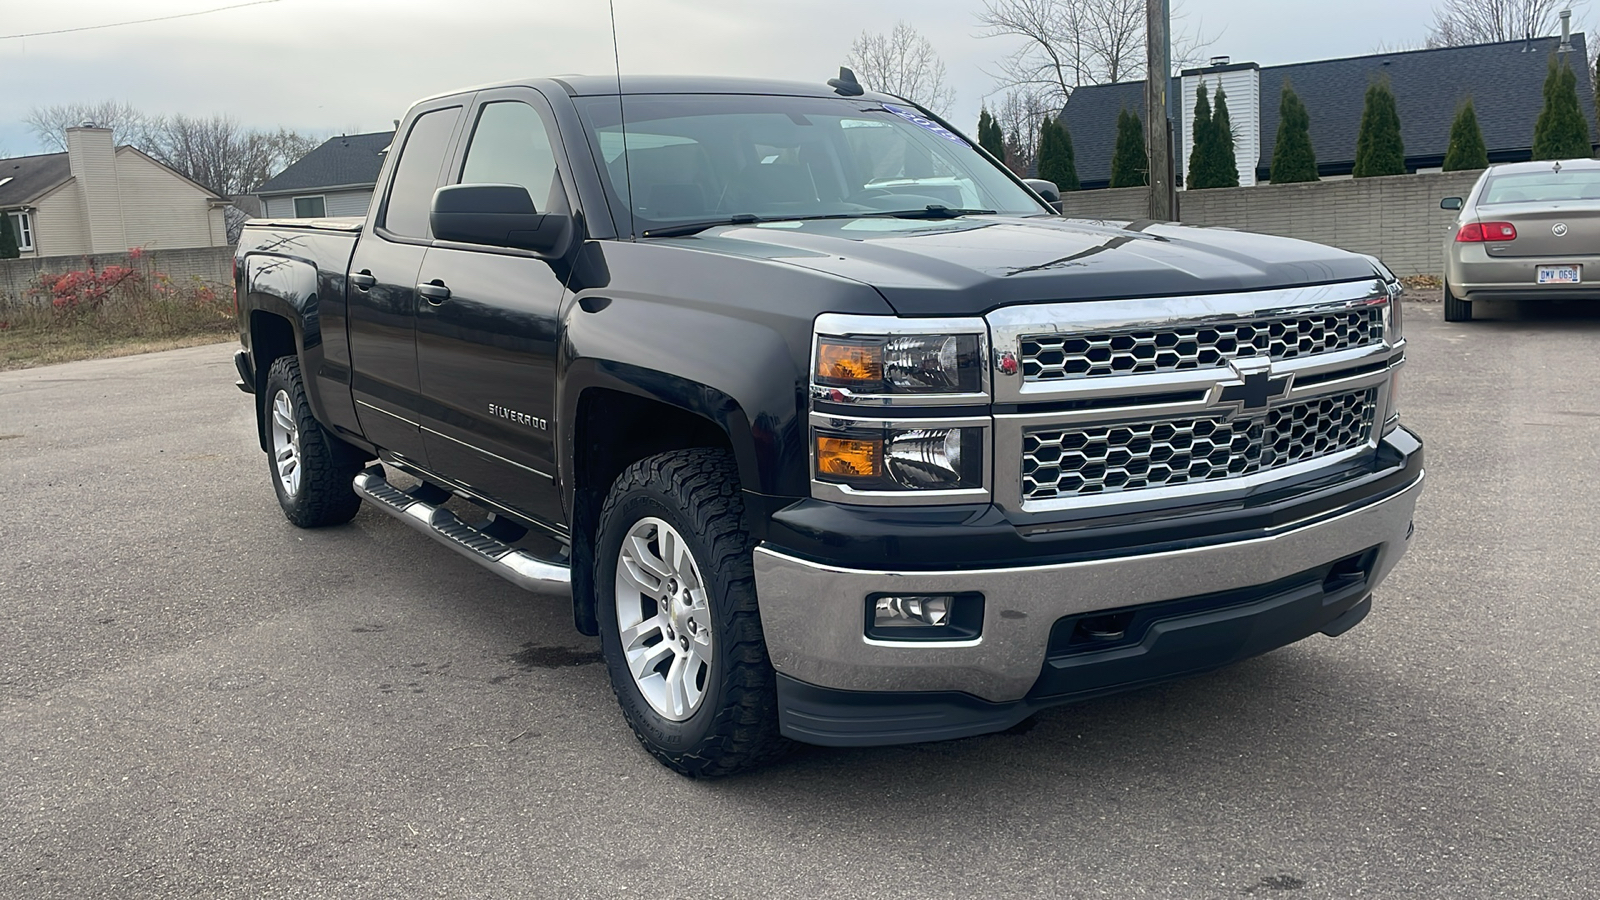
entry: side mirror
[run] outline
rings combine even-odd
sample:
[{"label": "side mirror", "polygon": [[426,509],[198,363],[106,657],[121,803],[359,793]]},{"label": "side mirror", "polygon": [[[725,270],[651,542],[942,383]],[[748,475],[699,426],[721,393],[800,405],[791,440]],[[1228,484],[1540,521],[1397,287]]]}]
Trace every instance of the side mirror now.
[{"label": "side mirror", "polygon": [[1058,213],[1063,212],[1063,204],[1058,186],[1053,182],[1041,179],[1024,179],[1024,183],[1034,190],[1039,195]]},{"label": "side mirror", "polygon": [[444,241],[545,252],[553,252],[563,236],[568,220],[565,216],[538,213],[527,189],[519,185],[497,184],[462,184],[443,187],[434,192],[429,221],[435,238]]},{"label": "side mirror", "polygon": [[1446,210],[1459,210],[1463,208],[1464,202],[1462,197],[1446,197],[1441,200],[1440,204],[1440,208]]}]

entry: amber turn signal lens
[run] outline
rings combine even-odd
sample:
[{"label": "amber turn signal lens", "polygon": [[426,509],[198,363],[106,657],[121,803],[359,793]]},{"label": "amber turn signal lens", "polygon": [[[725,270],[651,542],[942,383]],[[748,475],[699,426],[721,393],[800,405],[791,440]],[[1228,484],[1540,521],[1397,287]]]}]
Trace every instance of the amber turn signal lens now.
[{"label": "amber turn signal lens", "polygon": [[883,375],[883,352],[881,344],[846,343],[823,340],[818,345],[816,380],[820,384],[848,387],[860,385],[875,386],[881,382]]},{"label": "amber turn signal lens", "polygon": [[876,478],[881,474],[883,445],[881,440],[870,439],[866,440],[816,435],[816,458],[817,470],[820,475],[841,479]]}]

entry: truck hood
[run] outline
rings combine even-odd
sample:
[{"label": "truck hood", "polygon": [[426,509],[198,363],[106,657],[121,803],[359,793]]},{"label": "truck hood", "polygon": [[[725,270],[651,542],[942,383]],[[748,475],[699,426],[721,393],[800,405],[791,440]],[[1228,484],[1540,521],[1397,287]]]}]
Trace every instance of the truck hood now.
[{"label": "truck hood", "polygon": [[711,252],[769,259],[862,282],[878,289],[898,314],[909,316],[973,315],[1020,303],[1162,297],[1248,291],[1375,278],[1376,270],[1370,258],[1314,243],[1220,229],[1139,222],[1117,222],[1049,217],[974,216],[951,220],[911,220],[880,218],[766,223],[715,228],[691,237],[666,239],[680,246]]}]

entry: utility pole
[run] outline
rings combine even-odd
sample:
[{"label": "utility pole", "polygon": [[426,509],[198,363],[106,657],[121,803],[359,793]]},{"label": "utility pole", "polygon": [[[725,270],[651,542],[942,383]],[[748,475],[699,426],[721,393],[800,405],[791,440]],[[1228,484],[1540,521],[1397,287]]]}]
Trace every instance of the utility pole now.
[{"label": "utility pole", "polygon": [[1170,0],[1146,0],[1147,24],[1147,73],[1145,99],[1145,141],[1148,157],[1148,217],[1158,221],[1173,221],[1178,217],[1172,160],[1172,130],[1169,116],[1170,46]]}]

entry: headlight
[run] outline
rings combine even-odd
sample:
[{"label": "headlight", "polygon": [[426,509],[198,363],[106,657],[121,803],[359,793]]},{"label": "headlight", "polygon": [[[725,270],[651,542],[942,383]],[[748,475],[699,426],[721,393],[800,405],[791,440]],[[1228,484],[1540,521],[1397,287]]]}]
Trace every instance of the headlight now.
[{"label": "headlight", "polygon": [[901,428],[858,422],[845,431],[818,428],[814,433],[816,478],[821,482],[846,485],[858,491],[960,490],[983,487],[983,427],[931,428]]},{"label": "headlight", "polygon": [[990,499],[989,443],[993,424],[989,411],[987,324],[982,318],[906,318],[827,313],[816,317],[809,388],[812,494],[816,499],[864,505],[983,503]]},{"label": "headlight", "polygon": [[846,390],[855,394],[977,394],[983,391],[983,364],[981,335],[911,334],[869,338],[820,336],[817,343],[813,381],[820,387]]}]

